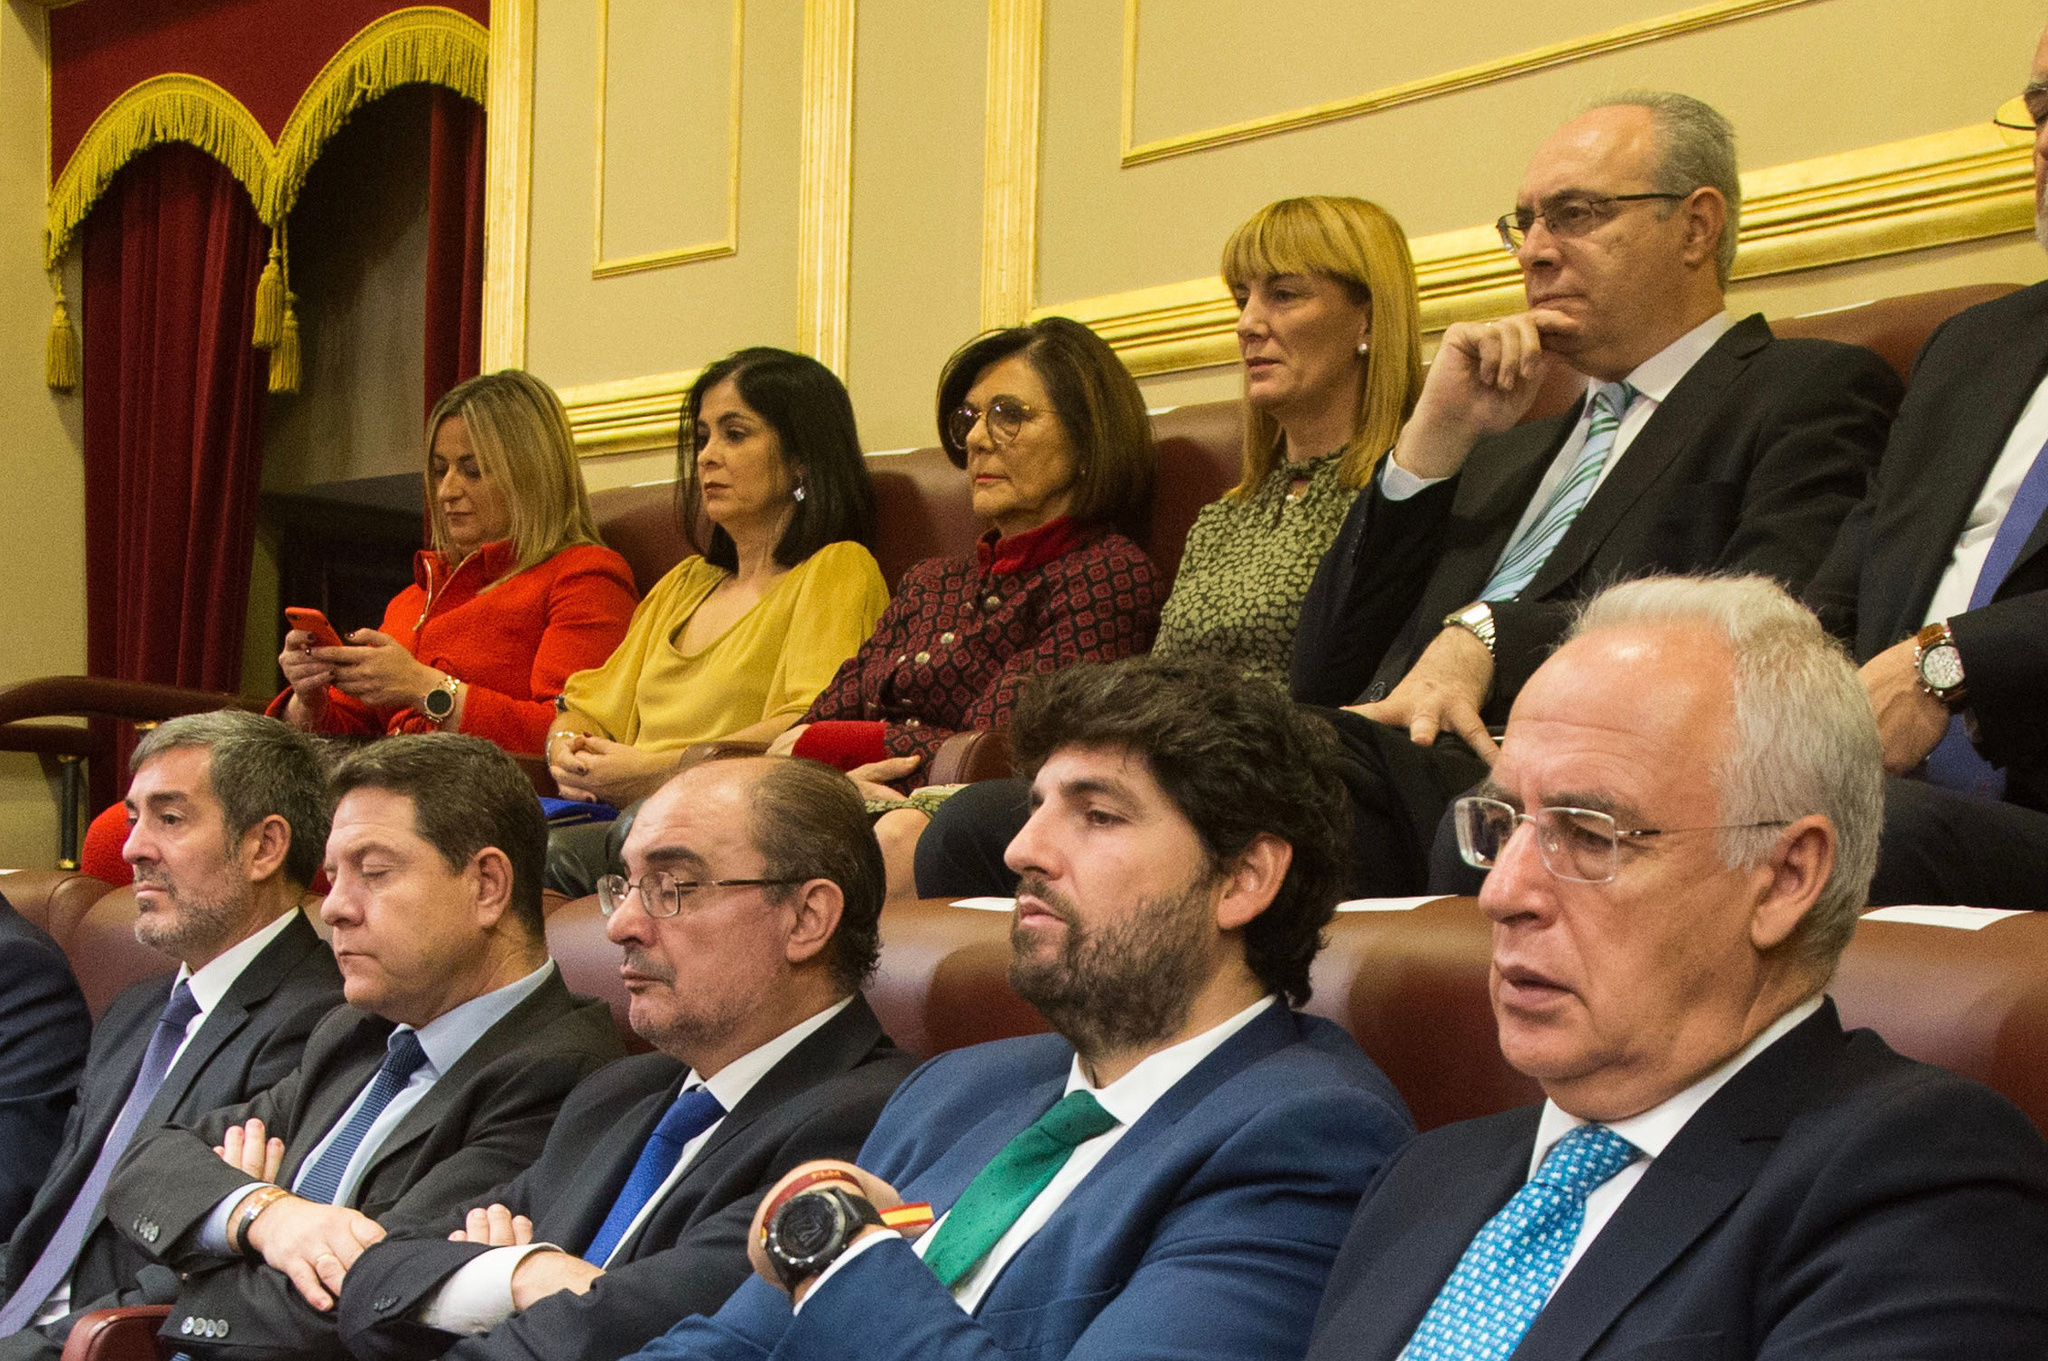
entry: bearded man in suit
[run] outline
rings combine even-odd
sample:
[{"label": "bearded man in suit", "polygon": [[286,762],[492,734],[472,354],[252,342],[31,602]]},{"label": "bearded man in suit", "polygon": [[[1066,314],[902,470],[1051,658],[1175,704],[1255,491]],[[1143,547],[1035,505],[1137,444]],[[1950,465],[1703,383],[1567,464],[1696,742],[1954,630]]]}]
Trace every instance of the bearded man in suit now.
[{"label": "bearded man in suit", "polygon": [[108,1222],[102,1192],[124,1150],[167,1126],[189,1123],[218,1107],[248,1100],[290,1074],[314,1025],[341,1001],[341,979],[332,955],[302,912],[302,896],[319,870],[332,807],[318,751],[309,737],[273,719],[232,710],[174,718],[149,731],[135,749],[126,804],[130,828],[122,853],[135,870],[136,938],[176,960],[176,972],[136,984],[113,1001],[97,1027],[72,1115],[54,1166],[6,1249],[7,1304],[0,1306],[0,1356],[55,1360],[74,1322],[90,1309],[170,1300],[177,1278]]}]

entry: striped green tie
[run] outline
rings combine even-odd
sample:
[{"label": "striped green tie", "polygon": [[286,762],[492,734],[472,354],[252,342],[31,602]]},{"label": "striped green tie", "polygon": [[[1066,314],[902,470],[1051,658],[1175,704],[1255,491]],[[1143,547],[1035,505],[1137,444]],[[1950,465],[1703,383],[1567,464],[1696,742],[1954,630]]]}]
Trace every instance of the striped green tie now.
[{"label": "striped green tie", "polygon": [[1506,551],[1478,598],[1487,601],[1513,601],[1537,574],[1593,493],[1611,453],[1619,425],[1640,393],[1626,382],[1597,384],[1590,402],[1590,415],[1586,439],[1572,468],[1555,489],[1539,515]]},{"label": "striped green tie", "polygon": [[949,1289],[981,1260],[1056,1175],[1078,1145],[1111,1129],[1119,1123],[1086,1089],[1069,1093],[1037,1121],[1012,1139],[974,1178],[937,1231],[924,1257],[925,1263]]}]

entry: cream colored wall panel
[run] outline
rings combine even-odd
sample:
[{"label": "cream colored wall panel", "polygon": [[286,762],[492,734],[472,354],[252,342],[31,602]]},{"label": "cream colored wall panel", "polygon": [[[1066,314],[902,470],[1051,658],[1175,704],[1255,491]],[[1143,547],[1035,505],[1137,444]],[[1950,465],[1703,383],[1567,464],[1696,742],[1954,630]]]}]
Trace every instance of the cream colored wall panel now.
[{"label": "cream colored wall panel", "polygon": [[[597,0],[554,0],[539,9],[534,41],[533,152],[526,342],[527,365],[560,389],[689,371],[740,346],[760,343],[790,346],[797,340],[797,227],[804,12],[795,3],[757,3],[745,6],[742,51],[741,151],[737,249],[731,255],[605,278],[592,278],[598,51]],[[729,71],[693,62],[688,69],[664,73],[664,83],[707,79],[724,87]],[[693,191],[701,200],[723,204],[728,182],[719,177]],[[702,134],[717,142],[731,122],[724,112]]]},{"label": "cream colored wall panel", "polygon": [[741,127],[744,5],[741,0],[598,0],[595,211],[595,272],[603,274],[666,266],[735,250]]},{"label": "cream colored wall panel", "polygon": [[[1711,0],[1677,8],[1668,0],[1581,0],[1571,5],[1531,5],[1514,0],[1470,0],[1448,7],[1440,0],[1380,0],[1369,6],[1345,0],[1292,0],[1287,6],[1256,10],[1226,0],[1125,0],[1125,159],[1189,153],[1211,145],[1349,116],[1614,50],[1817,0]],[[1312,42],[1285,40],[1313,34]],[[1230,79],[1209,78],[1228,70]]]},{"label": "cream colored wall panel", "polygon": [[987,29],[987,5],[962,0],[936,5],[927,0],[861,0],[857,49],[850,344],[847,377],[864,443],[872,450],[934,443],[933,395],[944,358],[980,329],[979,283],[982,230],[982,158]]},{"label": "cream colored wall panel", "polygon": [[[1641,85],[1687,90],[1720,105],[1737,124],[1744,167],[1770,166],[1980,122],[2019,83],[2044,15],[2037,0],[1821,0],[1350,119],[1126,168],[1118,163],[1123,0],[1048,0],[1037,297],[1039,306],[1210,274],[1223,237],[1248,213],[1271,198],[1306,192],[1358,192],[1386,204],[1416,236],[1483,224],[1508,207],[1529,154],[1544,133],[1599,94]],[[1304,31],[1270,9],[1259,11],[1261,31]],[[1438,6],[1461,19],[1486,6]],[[1208,79],[1229,84],[1235,73],[1220,68]]]},{"label": "cream colored wall panel", "polygon": [[[0,331],[0,410],[6,411],[5,495],[0,497],[0,633],[9,643],[0,653],[0,684],[85,669],[85,623],[83,493],[78,399],[50,392],[43,383],[43,353],[53,294],[42,264],[47,127],[43,13],[12,0],[0,7],[0,315],[11,319]],[[0,865],[49,867],[55,859],[56,808],[52,784],[37,757],[0,755]],[[78,281],[74,269],[66,285],[76,315]]]}]

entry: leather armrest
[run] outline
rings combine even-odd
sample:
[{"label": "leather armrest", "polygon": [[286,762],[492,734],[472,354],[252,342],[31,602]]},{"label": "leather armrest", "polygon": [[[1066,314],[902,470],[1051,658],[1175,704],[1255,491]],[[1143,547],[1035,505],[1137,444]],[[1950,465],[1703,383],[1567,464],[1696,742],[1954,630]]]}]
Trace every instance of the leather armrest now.
[{"label": "leather armrest", "polygon": [[171,1311],[168,1305],[142,1305],[92,1311],[77,1321],[69,1334],[62,1353],[62,1361],[160,1361],[169,1354],[156,1335]]},{"label": "leather armrest", "polygon": [[237,694],[199,690],[154,683],[74,675],[42,677],[0,689],[0,724],[57,716],[117,718],[143,722],[158,721],[185,714],[237,707],[260,713],[265,705]]},{"label": "leather armrest", "polygon": [[932,784],[959,784],[1006,778],[1015,774],[1007,728],[960,731],[944,742],[932,760],[928,782]]}]

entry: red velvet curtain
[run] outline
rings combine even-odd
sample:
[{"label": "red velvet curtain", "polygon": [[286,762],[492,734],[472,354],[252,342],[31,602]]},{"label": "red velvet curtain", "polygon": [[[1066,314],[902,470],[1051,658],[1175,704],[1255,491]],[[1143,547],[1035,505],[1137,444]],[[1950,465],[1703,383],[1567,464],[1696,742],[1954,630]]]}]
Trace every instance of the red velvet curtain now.
[{"label": "red velvet curtain", "polygon": [[430,87],[425,289],[424,400],[427,411],[454,385],[476,375],[480,368],[484,209],[485,111],[448,88]]},{"label": "red velvet curtain", "polygon": [[[83,226],[82,373],[87,540],[88,662],[92,674],[228,691],[240,689],[241,653],[261,468],[261,436],[269,357],[250,346],[257,286],[269,239],[243,187],[218,163],[191,146],[172,144],[152,149],[125,167]],[[96,801],[112,797],[112,781],[94,780]]]}]

